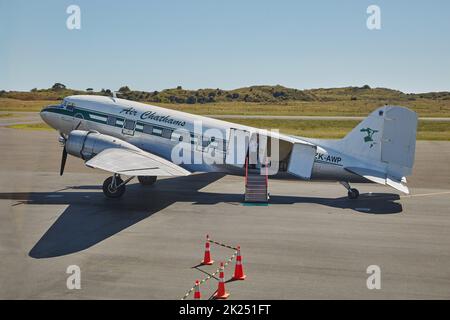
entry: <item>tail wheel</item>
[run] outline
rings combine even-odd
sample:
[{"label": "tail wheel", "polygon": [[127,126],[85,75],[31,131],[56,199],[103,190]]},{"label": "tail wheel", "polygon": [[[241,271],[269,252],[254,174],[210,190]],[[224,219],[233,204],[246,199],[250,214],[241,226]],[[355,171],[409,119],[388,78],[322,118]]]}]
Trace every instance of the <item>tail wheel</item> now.
[{"label": "tail wheel", "polygon": [[359,196],[359,191],[356,189],[353,188],[348,191],[348,198],[351,199],[357,199]]},{"label": "tail wheel", "polygon": [[156,182],[157,178],[156,176],[138,176],[138,181],[139,181],[141,185],[148,186],[152,185]]},{"label": "tail wheel", "polygon": [[111,198],[120,198],[124,193],[126,188],[125,185],[120,177],[116,177],[115,180],[115,184],[113,184],[113,177],[109,177],[104,181],[103,186],[103,192],[106,197]]}]

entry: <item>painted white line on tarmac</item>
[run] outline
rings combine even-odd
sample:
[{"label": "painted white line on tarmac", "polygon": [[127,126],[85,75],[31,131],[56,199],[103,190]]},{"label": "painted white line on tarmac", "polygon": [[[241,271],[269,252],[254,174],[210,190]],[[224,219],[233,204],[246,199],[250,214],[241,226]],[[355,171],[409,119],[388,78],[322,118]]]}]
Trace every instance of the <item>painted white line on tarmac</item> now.
[{"label": "painted white line on tarmac", "polygon": [[448,192],[441,192],[431,193],[421,194],[417,194],[411,195],[401,196],[401,198],[406,198],[419,197],[432,196],[443,195],[450,194],[450,191],[446,191]]}]

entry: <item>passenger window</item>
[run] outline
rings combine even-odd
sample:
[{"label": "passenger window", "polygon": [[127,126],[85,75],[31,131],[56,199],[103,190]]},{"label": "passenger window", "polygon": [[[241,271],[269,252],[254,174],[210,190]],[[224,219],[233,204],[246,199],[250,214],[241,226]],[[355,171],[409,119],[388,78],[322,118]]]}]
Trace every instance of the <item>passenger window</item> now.
[{"label": "passenger window", "polygon": [[116,124],[117,118],[112,116],[108,116],[107,123],[108,125],[115,126]]},{"label": "passenger window", "polygon": [[205,148],[209,146],[211,142],[210,139],[206,138],[208,137],[203,137],[202,143],[202,147]]},{"label": "passenger window", "polygon": [[168,129],[163,129],[162,136],[164,138],[169,139],[171,138],[172,130]]},{"label": "passenger window", "polygon": [[162,129],[158,128],[153,128],[153,134],[159,136],[163,135],[162,134]]},{"label": "passenger window", "polygon": [[124,125],[124,129],[130,130],[134,130],[135,126],[135,122],[136,123],[134,120],[130,120],[126,119]]},{"label": "passenger window", "polygon": [[153,126],[149,125],[144,125],[143,128],[143,132],[147,134],[152,134],[153,130]]}]

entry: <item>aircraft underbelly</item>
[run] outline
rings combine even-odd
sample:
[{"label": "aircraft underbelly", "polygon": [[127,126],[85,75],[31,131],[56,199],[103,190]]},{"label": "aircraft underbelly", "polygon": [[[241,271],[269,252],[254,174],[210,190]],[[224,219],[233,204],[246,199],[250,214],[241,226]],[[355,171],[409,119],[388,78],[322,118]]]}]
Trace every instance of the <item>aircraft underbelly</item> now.
[{"label": "aircraft underbelly", "polygon": [[370,181],[358,175],[352,173],[344,169],[344,167],[330,164],[326,164],[315,162],[312,171],[311,180],[318,180],[331,181],[329,180],[338,181],[342,181],[360,183],[365,183]]}]

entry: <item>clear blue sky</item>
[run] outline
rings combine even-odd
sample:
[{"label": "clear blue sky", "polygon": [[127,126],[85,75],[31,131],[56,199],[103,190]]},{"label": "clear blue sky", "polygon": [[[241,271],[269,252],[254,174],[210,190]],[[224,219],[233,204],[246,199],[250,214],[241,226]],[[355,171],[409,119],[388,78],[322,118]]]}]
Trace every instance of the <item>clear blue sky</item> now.
[{"label": "clear blue sky", "polygon": [[[413,0],[380,1],[352,0],[278,1],[250,0],[246,1],[184,0],[145,1],[57,0],[26,1],[22,0],[0,0],[0,90],[26,90],[49,87],[56,82],[61,82],[72,88],[85,89],[89,87],[117,89],[124,84],[136,89],[150,91],[181,85],[185,88],[220,88],[227,89],[259,84],[278,84],[302,89],[307,88],[371,85],[393,88],[407,92],[450,91],[450,0],[417,1]],[[382,15],[382,30],[371,31],[366,28],[366,9],[371,4],[380,5]],[[81,30],[67,30],[66,25],[66,9],[72,3],[81,7]]]}]

